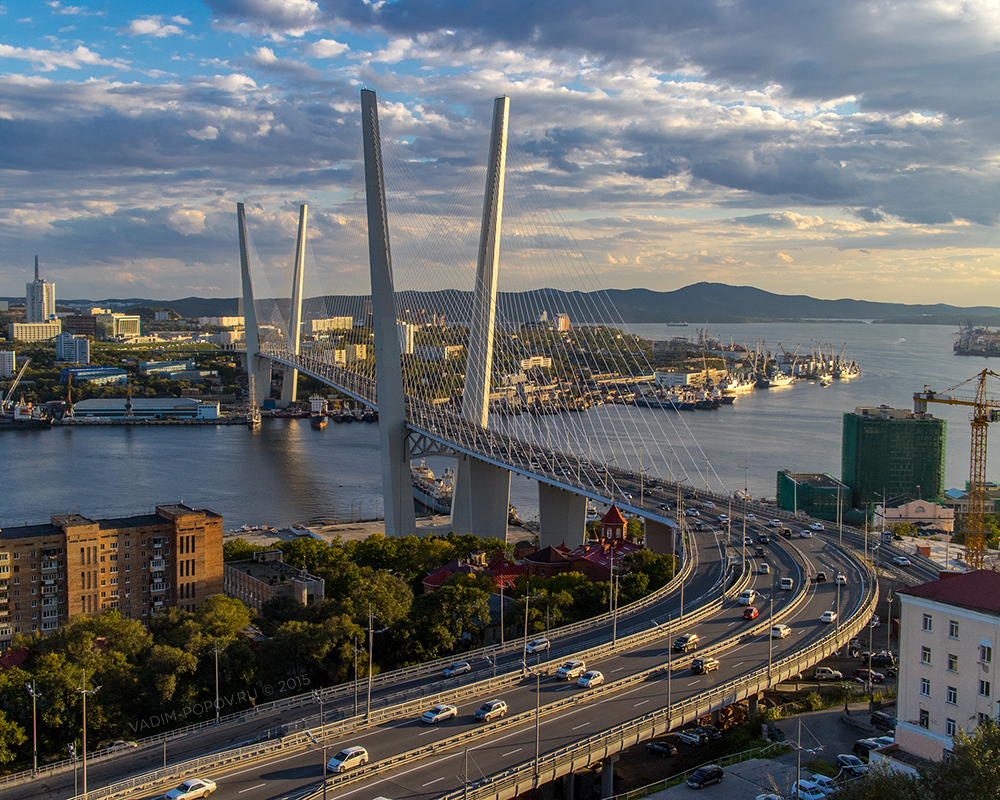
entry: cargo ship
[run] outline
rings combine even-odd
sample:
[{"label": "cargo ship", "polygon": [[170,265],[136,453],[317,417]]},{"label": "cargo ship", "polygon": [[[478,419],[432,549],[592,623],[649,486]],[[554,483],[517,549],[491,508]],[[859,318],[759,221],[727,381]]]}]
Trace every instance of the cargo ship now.
[{"label": "cargo ship", "polygon": [[454,488],[454,470],[446,470],[439,479],[434,473],[422,460],[419,466],[411,468],[413,489],[413,493],[415,500],[428,509],[445,515],[451,512],[452,500]]}]

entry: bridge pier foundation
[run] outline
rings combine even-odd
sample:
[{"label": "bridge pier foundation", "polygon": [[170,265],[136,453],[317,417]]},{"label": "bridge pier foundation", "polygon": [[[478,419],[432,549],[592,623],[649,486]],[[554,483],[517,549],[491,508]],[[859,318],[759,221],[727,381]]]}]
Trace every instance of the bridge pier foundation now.
[{"label": "bridge pier foundation", "polygon": [[562,776],[562,794],[563,800],[575,800],[575,791],[576,774],[571,772],[572,773]]},{"label": "bridge pier foundation", "polygon": [[614,776],[614,766],[618,759],[617,754],[605,760],[602,765],[601,780],[601,796],[602,800],[607,800],[614,796],[614,788],[613,784]]},{"label": "bridge pier foundation", "polygon": [[586,519],[586,497],[546,483],[539,483],[539,498],[540,548],[562,544],[571,549],[578,547],[584,543]]},{"label": "bridge pier foundation", "polygon": [[748,695],[747,702],[747,715],[749,720],[752,720],[758,716],[759,710],[759,702],[763,699],[763,694]]},{"label": "bridge pier foundation", "polygon": [[451,521],[453,532],[460,535],[470,534],[482,537],[495,537],[506,541],[510,494],[510,471],[476,458],[463,454],[457,457]]}]

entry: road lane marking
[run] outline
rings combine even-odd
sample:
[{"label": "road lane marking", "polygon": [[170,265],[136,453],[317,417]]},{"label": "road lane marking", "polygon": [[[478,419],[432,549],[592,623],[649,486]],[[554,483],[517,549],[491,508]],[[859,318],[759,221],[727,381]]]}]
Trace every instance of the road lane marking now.
[{"label": "road lane marking", "polygon": [[580,725],[573,727],[572,730],[576,730],[586,726],[590,724],[590,722],[585,722]]},{"label": "road lane marking", "polygon": [[239,791],[238,793],[243,793],[257,789],[261,788],[267,785],[266,783],[262,783],[255,786],[249,787],[245,789]]},{"label": "road lane marking", "polygon": [[635,707],[641,706],[646,704],[650,702],[651,701],[647,699],[638,703],[635,703],[634,706]]},{"label": "road lane marking", "polygon": [[445,779],[445,775],[435,779],[429,782],[422,784],[423,787],[426,787],[432,785],[441,781]]},{"label": "road lane marking", "polygon": [[701,680],[696,680],[685,685],[688,687],[693,686],[701,682],[699,681]]},{"label": "road lane marking", "polygon": [[501,755],[501,758],[505,758],[509,756],[518,753],[519,751],[520,753],[523,748],[518,748],[516,749],[508,752]]},{"label": "road lane marking", "polygon": [[626,668],[623,666],[621,667],[620,667],[611,671],[612,674],[623,670]]},{"label": "road lane marking", "polygon": [[427,730],[422,733],[421,733],[417,735],[421,737],[435,732],[433,729],[430,729],[428,730]]}]

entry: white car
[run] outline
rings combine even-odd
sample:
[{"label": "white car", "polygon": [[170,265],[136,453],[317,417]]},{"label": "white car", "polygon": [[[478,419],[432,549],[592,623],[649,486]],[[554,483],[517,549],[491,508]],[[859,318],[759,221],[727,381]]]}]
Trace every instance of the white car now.
[{"label": "white car", "polygon": [[769,574],[770,570],[769,564],[765,562],[761,562],[759,565],[759,574]]},{"label": "white car", "polygon": [[544,638],[538,638],[528,643],[525,649],[528,654],[547,651],[550,647],[550,642]]},{"label": "white car", "polygon": [[746,546],[751,546],[755,543],[754,542],[752,538],[748,536],[746,536],[743,540],[743,544]]},{"label": "white car", "polygon": [[472,668],[468,662],[459,662],[446,667],[443,671],[444,677],[451,677],[471,672]]},{"label": "white car", "polygon": [[777,519],[773,519],[769,521],[769,526],[777,528],[782,527],[782,522]]},{"label": "white car", "polygon": [[794,783],[791,792],[789,796],[789,800],[823,800],[826,796],[826,792],[812,781],[806,780],[799,780]]},{"label": "white car", "polygon": [[813,534],[811,530],[807,529],[803,529],[799,534],[801,538],[812,538]]},{"label": "white car", "polygon": [[104,749],[115,751],[136,748],[138,743],[128,740],[115,740],[106,745]]},{"label": "white car", "polygon": [[837,612],[830,610],[824,612],[821,616],[821,622],[828,623],[832,623],[836,621],[837,617]]},{"label": "white car", "polygon": [[593,670],[585,672],[578,680],[576,684],[580,687],[585,688],[592,688],[603,684],[605,680],[603,675],[600,671]]},{"label": "white car", "polygon": [[910,560],[904,556],[898,556],[893,559],[894,563],[899,566],[911,566]]},{"label": "white car", "polygon": [[344,749],[331,758],[327,763],[325,770],[336,773],[340,773],[352,768],[362,766],[368,762],[369,758],[367,751],[363,746],[353,746]]},{"label": "white car", "polygon": [[434,724],[457,716],[457,707],[445,704],[439,704],[425,712],[421,717],[422,722],[430,724]]},{"label": "white car", "polygon": [[751,514],[746,514],[745,517],[745,521],[748,523],[755,523],[756,519],[755,515]]},{"label": "white car", "polygon": [[570,660],[559,667],[555,673],[555,678],[561,680],[570,680],[582,676],[586,671],[586,665],[584,661],[580,660]]},{"label": "white car", "polygon": [[818,531],[816,532],[822,531],[825,529],[822,523],[818,522],[814,522],[808,527],[813,531]]},{"label": "white car", "polygon": [[216,783],[209,779],[197,778],[193,778],[184,782],[164,795],[167,800],[191,800],[195,798],[203,798],[207,797],[216,790]]},{"label": "white car", "polygon": [[714,508],[715,506],[714,502],[710,501],[706,501],[702,503],[702,507],[705,508]]},{"label": "white car", "polygon": [[842,574],[837,574],[836,579],[836,585],[847,585],[847,579],[846,575]]},{"label": "white car", "polygon": [[791,629],[785,624],[780,623],[773,626],[771,632],[771,637],[776,638],[783,639],[791,634]]},{"label": "white car", "polygon": [[728,516],[725,514],[722,514],[718,515],[718,521],[722,524],[728,524],[729,520]]}]

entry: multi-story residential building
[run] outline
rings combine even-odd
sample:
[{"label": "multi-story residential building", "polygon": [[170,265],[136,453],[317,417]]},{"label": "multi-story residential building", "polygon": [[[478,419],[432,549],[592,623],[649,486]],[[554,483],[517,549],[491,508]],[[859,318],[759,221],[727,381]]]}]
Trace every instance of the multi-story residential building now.
[{"label": "multi-story residential building", "polygon": [[191,610],[211,596],[222,593],[222,517],[213,512],[176,504],[157,506],[154,514],[96,521],[77,514],[52,516],[49,524],[7,527],[0,531],[0,648],[10,645],[14,635],[50,632],[70,616],[81,613],[91,615],[117,609],[124,617],[144,622],[163,607],[176,606]]},{"label": "multi-story residential building", "polygon": [[916,413],[883,405],[878,407],[859,407],[843,416],[842,458],[842,482],[852,489],[852,508],[865,508],[871,503],[905,495],[932,499],[940,497],[944,491],[945,421],[926,413]]},{"label": "multi-story residential building", "polygon": [[8,323],[8,339],[26,342],[35,342],[52,340],[63,331],[60,319],[56,319],[47,322],[13,323]]},{"label": "multi-story residential building", "polygon": [[35,256],[35,278],[33,282],[26,284],[26,323],[44,323],[55,316],[55,288],[54,283],[46,282],[39,277],[38,257]]},{"label": "multi-story residential building", "polygon": [[904,751],[926,759],[941,760],[952,747],[952,739],[958,729],[970,730],[985,720],[997,720],[1000,691],[996,648],[1000,642],[1000,574],[989,570],[979,570],[967,573],[941,573],[939,580],[899,590],[897,594],[901,602],[900,625],[900,666],[898,682],[896,744]]},{"label": "multi-story residential building", "polygon": [[62,333],[55,337],[56,349],[56,360],[82,364],[90,364],[90,342],[86,336],[78,336],[71,333]]},{"label": "multi-story residential building", "polygon": [[213,326],[227,328],[243,328],[245,323],[243,316],[217,316],[215,317],[200,317],[197,323],[201,326]]},{"label": "multi-story residential building", "polygon": [[304,605],[318,604],[324,601],[324,579],[310,574],[305,570],[283,563],[281,550],[255,552],[252,559],[224,563],[224,588],[226,596],[238,599],[247,606],[259,612],[267,601],[277,597],[287,596]]},{"label": "multi-story residential building", "polygon": [[337,316],[339,317],[321,318],[313,319],[306,321],[303,325],[309,334],[316,335],[320,333],[335,331],[350,331],[353,327],[353,316]]},{"label": "multi-story residential building", "polygon": [[110,339],[114,338],[131,339],[141,336],[141,318],[137,315],[129,315],[117,313],[96,315],[96,322],[99,333]]},{"label": "multi-story residential building", "polygon": [[16,373],[16,353],[12,350],[0,351],[0,378],[12,378]]},{"label": "multi-story residential building", "polygon": [[410,323],[397,320],[397,333],[401,355],[414,354],[414,341],[416,326]]}]

